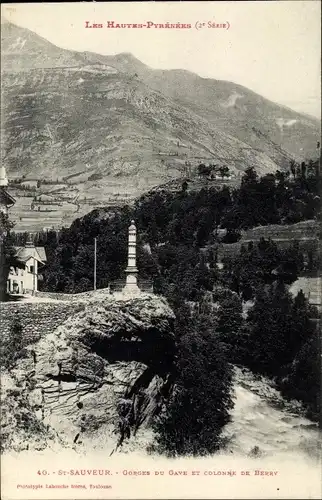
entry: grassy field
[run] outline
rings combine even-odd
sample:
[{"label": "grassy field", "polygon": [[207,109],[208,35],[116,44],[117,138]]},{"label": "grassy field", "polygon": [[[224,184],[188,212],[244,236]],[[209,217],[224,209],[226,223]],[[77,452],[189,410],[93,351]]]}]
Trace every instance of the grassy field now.
[{"label": "grassy field", "polygon": [[151,189],[152,192],[159,191],[164,189],[176,192],[176,191],[180,191],[182,187],[182,183],[186,180],[188,184],[188,191],[199,191],[204,188],[204,189],[215,188],[222,188],[223,186],[227,186],[231,188],[239,187],[241,181],[239,177],[237,177],[230,179],[212,179],[202,178],[194,175],[189,178],[180,178],[174,179],[163,184],[157,186]]},{"label": "grassy field", "polygon": [[320,230],[318,221],[312,220],[303,221],[296,224],[286,225],[274,225],[262,226],[244,231],[242,233],[242,237],[238,242],[230,244],[220,244],[218,250],[218,258],[221,260],[226,257],[233,257],[238,254],[242,245],[247,245],[250,241],[257,242],[262,236],[266,239],[270,238],[277,243],[279,247],[289,247],[293,241],[298,241],[301,249],[305,251],[317,247],[319,239],[319,232]]},{"label": "grassy field", "polygon": [[305,221],[302,221],[298,223],[289,225],[275,225],[261,226],[242,232],[242,239],[247,240],[257,240],[261,237],[274,239],[274,241],[293,240],[301,240],[309,238],[318,238],[319,225],[317,221],[313,220],[309,220]]},{"label": "grassy field", "polygon": [[322,279],[319,277],[301,277],[293,283],[290,288],[290,292],[291,292],[293,296],[296,296],[301,289],[305,295],[309,300],[310,304],[317,306],[320,310],[321,306],[321,299]]}]

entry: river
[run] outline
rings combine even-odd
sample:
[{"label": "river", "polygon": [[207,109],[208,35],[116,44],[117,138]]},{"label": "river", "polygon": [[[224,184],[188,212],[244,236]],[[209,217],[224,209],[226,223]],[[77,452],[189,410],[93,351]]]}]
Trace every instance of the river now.
[{"label": "river", "polygon": [[[235,398],[235,405],[231,415],[233,421],[227,425],[225,434],[231,438],[230,450],[247,455],[257,446],[258,456],[270,456],[280,453],[296,454],[301,456],[319,459],[321,451],[319,443],[321,435],[316,424],[304,417],[300,404],[295,401],[287,402],[268,380],[263,377],[257,377],[247,370],[235,368],[235,384],[234,388]],[[253,451],[252,456],[257,456]]]},{"label": "river", "polygon": [[[257,378],[249,371],[236,368],[234,384],[235,405],[231,415],[231,422],[226,426],[224,435],[230,440],[227,447],[219,453],[203,458],[185,458],[171,459],[147,454],[146,445],[152,436],[144,432],[132,446],[110,456],[111,449],[107,444],[100,450],[91,450],[84,454],[67,449],[47,450],[43,452],[24,452],[17,455],[8,455],[2,458],[2,477],[6,493],[3,498],[14,500],[25,498],[40,500],[47,498],[85,499],[92,498],[133,498],[240,499],[321,499],[321,483],[320,434],[316,425],[304,417],[299,404],[295,402],[287,403],[264,377]],[[88,469],[88,473],[96,469],[109,469],[111,474],[105,478],[75,478],[69,475],[57,476],[57,470]],[[58,490],[32,490],[24,491],[17,489],[17,483],[28,485],[38,484],[43,486],[49,481],[55,484],[64,482],[69,487],[62,492]],[[111,484],[112,490],[90,490],[89,482]],[[88,487],[84,491],[71,489],[75,483],[83,483]],[[49,475],[37,476],[39,470]]]}]

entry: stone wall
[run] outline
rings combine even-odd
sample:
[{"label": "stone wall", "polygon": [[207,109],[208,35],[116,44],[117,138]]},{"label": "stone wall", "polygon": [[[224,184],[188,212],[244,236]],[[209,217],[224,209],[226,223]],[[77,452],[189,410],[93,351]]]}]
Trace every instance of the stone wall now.
[{"label": "stone wall", "polygon": [[52,332],[68,318],[72,314],[84,308],[85,303],[57,302],[51,302],[4,302],[0,303],[0,325],[1,339],[5,339],[10,333],[10,329],[15,318],[19,319],[23,329],[23,337],[25,341],[25,345],[37,340],[44,335]]},{"label": "stone wall", "polygon": [[81,294],[71,294],[59,293],[51,292],[37,291],[35,295],[40,298],[45,298],[53,300],[68,301],[70,301],[78,297],[76,296]]},{"label": "stone wall", "polygon": [[109,295],[110,291],[108,287],[103,289],[100,289],[95,291],[93,290],[85,292],[80,292],[75,294],[71,294],[57,292],[57,293],[53,292],[37,291],[36,294],[37,297],[42,298],[53,300],[66,301],[79,301],[86,300],[92,297],[97,297],[100,295]]}]

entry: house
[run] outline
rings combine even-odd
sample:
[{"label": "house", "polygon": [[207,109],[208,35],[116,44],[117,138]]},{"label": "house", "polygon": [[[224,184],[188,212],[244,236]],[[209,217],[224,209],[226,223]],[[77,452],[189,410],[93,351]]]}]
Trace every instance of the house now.
[{"label": "house", "polygon": [[222,176],[223,175],[217,174],[215,176],[216,181],[217,180],[231,180],[232,176],[230,174]]},{"label": "house", "polygon": [[16,247],[16,258],[19,264],[17,267],[12,266],[10,269],[7,281],[7,292],[13,294],[35,294],[38,289],[38,280],[42,278],[38,271],[45,265],[47,259],[45,249],[44,247],[35,247],[32,241],[28,241],[24,247]]}]

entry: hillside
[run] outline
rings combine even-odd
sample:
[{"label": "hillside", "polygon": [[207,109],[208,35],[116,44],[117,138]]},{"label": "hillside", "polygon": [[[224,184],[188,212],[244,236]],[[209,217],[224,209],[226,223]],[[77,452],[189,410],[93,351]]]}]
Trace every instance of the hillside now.
[{"label": "hillside", "polygon": [[145,83],[123,74],[113,73],[106,69],[90,69],[84,68],[36,70],[16,75],[4,75],[4,148],[7,154],[6,159],[10,171],[17,174],[23,173],[30,177],[36,174],[38,178],[73,178],[73,182],[85,183],[91,188],[98,182],[87,179],[95,173],[102,176],[103,183],[108,177],[117,178],[129,185],[129,177],[138,191],[183,173],[186,160],[197,163],[205,158],[216,160],[220,158],[233,168],[240,169],[239,165],[252,165],[264,173],[275,169],[276,165],[270,157],[253,149],[232,136],[222,132],[204,119],[149,88]]},{"label": "hillside", "polygon": [[76,189],[80,205],[89,200],[94,206],[109,201],[117,192],[121,198],[134,197],[152,187],[193,172],[200,162],[228,165],[235,174],[252,165],[262,174],[287,166],[292,158],[299,159],[316,154],[316,142],[319,137],[319,122],[269,101],[249,90],[234,83],[203,78],[183,70],[160,71],[149,68],[130,54],[125,53],[114,56],[105,56],[88,52],[80,53],[59,48],[30,31],[7,22],[2,27],[2,147],[4,163],[11,178],[44,179],[66,183],[64,192]]}]

